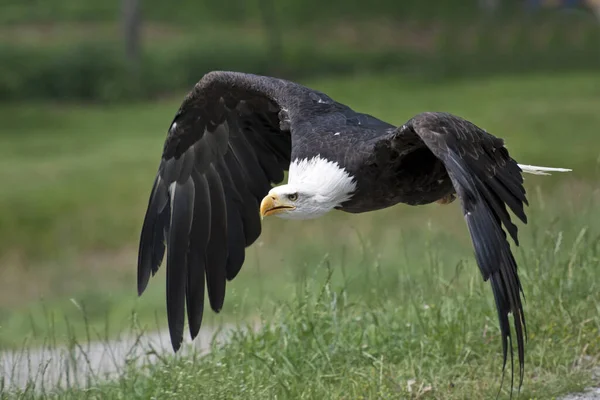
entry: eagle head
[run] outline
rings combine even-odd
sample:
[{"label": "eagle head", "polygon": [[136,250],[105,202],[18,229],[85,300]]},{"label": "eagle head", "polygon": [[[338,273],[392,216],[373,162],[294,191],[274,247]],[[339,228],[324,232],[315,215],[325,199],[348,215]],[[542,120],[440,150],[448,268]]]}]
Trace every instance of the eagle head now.
[{"label": "eagle head", "polygon": [[288,183],[272,188],[262,201],[260,207],[260,213],[262,217],[273,215],[287,219],[310,219],[320,217],[351,198],[357,187],[353,177],[337,163],[325,159],[319,156],[308,159],[296,159],[290,165],[288,179]]}]

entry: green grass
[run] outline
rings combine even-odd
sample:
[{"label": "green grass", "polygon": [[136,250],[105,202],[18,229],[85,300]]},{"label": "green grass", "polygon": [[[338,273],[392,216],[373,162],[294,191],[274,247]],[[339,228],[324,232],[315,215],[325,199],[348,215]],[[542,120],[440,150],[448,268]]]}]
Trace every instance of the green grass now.
[{"label": "green grass", "polygon": [[[357,272],[354,278],[367,287],[352,290],[340,285],[308,284],[295,300],[264,320],[265,327],[256,334],[240,334],[228,345],[204,359],[192,358],[172,359],[141,371],[132,369],[116,382],[98,386],[100,393],[135,398],[201,397],[206,398],[331,398],[492,398],[498,391],[501,359],[494,310],[487,285],[481,284],[474,264],[468,261],[465,270],[451,275],[453,268],[442,261],[423,265],[413,260],[410,264],[386,263],[365,266],[371,271]],[[598,300],[595,294],[598,287],[597,246],[585,240],[582,246],[591,245],[595,251],[576,253],[577,273],[569,279],[566,272],[553,271],[551,266],[566,268],[572,255],[564,250],[555,255],[551,243],[558,238],[548,235],[540,246],[529,250],[530,262],[522,264],[528,295],[527,313],[530,332],[523,398],[547,399],[581,388],[590,382],[588,368],[598,363],[600,318]]]},{"label": "green grass", "polygon": [[[261,314],[262,327],[256,332],[239,330],[223,348],[215,346],[209,356],[163,357],[157,363],[123,369],[116,380],[106,382],[93,380],[86,390],[67,388],[45,393],[49,398],[207,398],[248,399],[281,398],[307,399],[374,398],[455,399],[494,398],[498,390],[501,372],[501,350],[494,304],[489,284],[483,283],[462,234],[452,235],[442,231],[442,225],[432,218],[426,229],[401,227],[394,229],[382,222],[376,213],[372,230],[367,229],[362,240],[355,234],[332,239],[327,256],[320,236],[326,228],[317,229],[314,241],[307,241],[297,252],[286,257],[285,265],[271,266],[262,291],[286,290],[287,296],[272,295],[272,305]],[[591,383],[590,369],[600,364],[600,303],[597,294],[599,287],[600,225],[592,218],[597,214],[600,204],[589,193],[582,198],[590,202],[585,207],[559,198],[542,204],[534,195],[532,217],[535,222],[521,232],[522,248],[516,252],[526,296],[525,310],[529,335],[526,351],[525,382],[520,396],[526,399],[547,399],[581,389]],[[271,246],[277,247],[288,232],[297,234],[305,229],[290,227]],[[23,398],[34,398],[34,384],[21,394]],[[509,381],[505,381],[502,398],[508,398]],[[252,285],[242,271],[243,286]],[[284,280],[270,279],[271,275],[288,277]],[[340,229],[339,221],[330,221],[330,225]]]},{"label": "green grass", "polygon": [[[167,359],[164,364],[129,370],[118,380],[84,392],[62,393],[74,397],[166,398],[200,393],[207,398],[263,398],[418,397],[419,386],[434,388],[423,395],[435,398],[471,398],[479,393],[494,394],[498,387],[500,343],[490,288],[482,282],[472,258],[472,247],[457,203],[450,206],[400,207],[363,215],[332,214],[320,220],[300,222],[265,220],[263,236],[248,252],[246,265],[229,287],[223,315],[207,314],[206,325],[264,316],[265,329],[253,335],[239,335],[230,345],[204,359]],[[112,336],[135,325],[152,328],[165,323],[163,271],[140,300],[135,297],[135,268],[137,239],[167,126],[179,104],[180,98],[128,105],[4,105],[0,110],[0,210],[0,324],[0,349],[45,343],[51,336],[57,343],[84,339],[86,330]],[[598,257],[597,189],[599,105],[598,74],[571,74],[484,79],[467,82],[421,84],[389,73],[304,82],[357,109],[397,124],[424,110],[442,110],[460,114],[506,140],[512,156],[523,163],[574,168],[569,176],[527,177],[532,224],[521,228],[523,247],[516,253],[524,285],[530,342],[527,348],[526,398],[544,398],[589,384],[588,368],[599,360]],[[409,396],[406,381],[416,379]],[[317,298],[331,271],[326,291]]]}]

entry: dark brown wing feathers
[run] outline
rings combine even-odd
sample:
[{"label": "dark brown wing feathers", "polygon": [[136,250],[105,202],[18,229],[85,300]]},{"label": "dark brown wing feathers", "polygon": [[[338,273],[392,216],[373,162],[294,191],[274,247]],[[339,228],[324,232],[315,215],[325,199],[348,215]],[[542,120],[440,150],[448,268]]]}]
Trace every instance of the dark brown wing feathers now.
[{"label": "dark brown wing feathers", "polygon": [[195,189],[194,204],[194,210],[203,210],[203,218],[195,218],[193,219],[188,241],[191,245],[188,248],[187,259],[187,280],[185,288],[186,304],[189,327],[191,337],[195,337],[198,333],[201,325],[204,307],[205,288],[206,252],[209,240],[211,225],[205,222],[211,220],[211,209],[210,194],[207,180],[205,175],[199,173],[197,169],[193,169],[192,174]]},{"label": "dark brown wing feathers", "polygon": [[291,132],[281,130],[278,116],[288,93],[296,91],[301,94],[306,90],[285,81],[236,73],[218,72],[207,74],[184,100],[171,125],[165,142],[161,164],[152,190],[141,234],[138,264],[138,293],[144,292],[151,275],[157,271],[167,248],[167,313],[172,345],[176,351],[182,343],[186,307],[191,337],[195,337],[200,329],[204,307],[205,283],[211,308],[218,312],[224,304],[226,281],[237,276],[245,257],[245,248],[257,239],[261,231],[258,205],[273,183],[281,182],[291,157]]},{"label": "dark brown wing feathers", "polygon": [[484,280],[490,280],[496,303],[502,337],[504,365],[506,365],[508,349],[510,346],[512,359],[512,339],[509,321],[509,313],[513,315],[520,369],[519,387],[522,383],[524,369],[524,343],[526,339],[526,328],[521,297],[522,289],[517,272],[517,266],[502,226],[503,225],[518,246],[517,228],[513,223],[507,209],[507,205],[525,224],[527,221],[523,205],[527,203],[520,167],[509,155],[502,140],[491,135],[464,119],[445,113],[423,113],[413,118],[395,133],[396,140],[406,140],[406,137],[417,135],[432,152],[438,158],[443,162],[459,197],[475,250],[475,256]]}]

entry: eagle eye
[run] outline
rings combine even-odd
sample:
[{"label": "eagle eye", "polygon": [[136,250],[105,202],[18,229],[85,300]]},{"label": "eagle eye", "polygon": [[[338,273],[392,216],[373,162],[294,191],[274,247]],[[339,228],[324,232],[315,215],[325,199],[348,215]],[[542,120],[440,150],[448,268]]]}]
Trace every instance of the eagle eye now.
[{"label": "eagle eye", "polygon": [[290,194],[286,197],[291,201],[296,201],[298,198],[298,194],[296,193],[291,193],[293,194]]}]

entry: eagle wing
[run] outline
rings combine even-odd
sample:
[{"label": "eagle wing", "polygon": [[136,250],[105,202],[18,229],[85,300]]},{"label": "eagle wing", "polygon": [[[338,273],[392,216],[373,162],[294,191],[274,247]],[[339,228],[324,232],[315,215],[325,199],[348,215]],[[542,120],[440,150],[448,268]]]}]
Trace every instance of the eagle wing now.
[{"label": "eagle wing", "polygon": [[198,334],[202,320],[206,287],[211,308],[218,312],[224,303],[226,281],[234,278],[244,262],[245,248],[254,242],[262,232],[259,211],[260,200],[269,192],[272,183],[281,182],[290,163],[291,149],[291,128],[290,115],[302,108],[315,92],[289,81],[233,72],[212,72],[205,75],[184,100],[169,128],[160,164],[151,193],[141,233],[138,261],[138,294],[143,294],[151,275],[156,273],[163,259],[166,245],[167,271],[166,287],[168,324],[173,348],[177,352],[182,342],[186,305],[191,338]]},{"label": "eagle wing", "polygon": [[526,337],[526,327],[521,298],[522,288],[517,272],[517,266],[509,245],[504,228],[518,245],[517,228],[511,220],[507,207],[523,222],[527,222],[523,206],[527,201],[520,167],[510,156],[502,140],[491,135],[468,121],[449,113],[420,113],[388,136],[389,145],[396,148],[424,145],[443,163],[459,198],[474,247],[476,260],[485,281],[490,280],[498,313],[503,347],[503,371],[506,365],[508,346],[511,350],[511,362],[513,358],[511,331],[508,314],[512,312],[517,342],[521,384],[523,379],[524,355],[524,341]]}]

